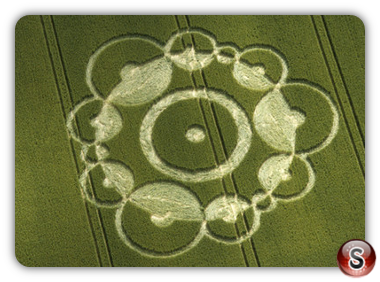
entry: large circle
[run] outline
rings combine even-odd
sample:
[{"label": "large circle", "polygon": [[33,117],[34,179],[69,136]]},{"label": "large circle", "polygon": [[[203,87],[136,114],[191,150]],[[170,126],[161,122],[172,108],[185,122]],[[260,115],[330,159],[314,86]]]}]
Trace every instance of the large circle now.
[{"label": "large circle", "polygon": [[[244,158],[250,147],[252,134],[251,126],[244,110],[237,103],[233,98],[214,90],[202,89],[200,90],[187,90],[177,91],[172,94],[165,97],[152,106],[144,118],[140,130],[140,142],[142,150],[145,156],[154,168],[163,173],[170,176],[174,179],[189,182],[202,182],[220,178],[227,174],[231,173],[241,162]],[[216,103],[226,108],[231,115],[235,123],[238,130],[238,134],[236,146],[229,158],[226,161],[215,168],[202,170],[195,172],[187,171],[167,164],[157,153],[154,147],[152,137],[153,128],[158,117],[164,111],[171,105],[180,101],[197,98],[202,98]]]},{"label": "large circle", "polygon": [[127,35],[125,36],[117,37],[110,40],[101,45],[91,56],[87,65],[86,72],[86,82],[92,94],[96,97],[103,99],[104,94],[99,91],[95,84],[93,80],[93,71],[95,64],[98,60],[100,55],[107,49],[115,44],[127,41],[139,41],[151,44],[153,46],[162,51],[164,51],[164,47],[154,38],[149,36],[137,35]]},{"label": "large circle", "polygon": [[115,217],[115,221],[116,229],[120,238],[123,242],[126,245],[130,248],[145,256],[155,258],[165,258],[174,257],[190,250],[197,245],[198,245],[201,240],[206,233],[206,221],[203,221],[200,226],[199,233],[198,231],[196,235],[194,239],[193,239],[185,245],[176,249],[170,251],[164,252],[159,252],[149,249],[143,247],[134,242],[130,237],[129,233],[123,226],[123,213],[125,206],[128,202],[128,200],[122,202],[122,204],[116,211]]}]

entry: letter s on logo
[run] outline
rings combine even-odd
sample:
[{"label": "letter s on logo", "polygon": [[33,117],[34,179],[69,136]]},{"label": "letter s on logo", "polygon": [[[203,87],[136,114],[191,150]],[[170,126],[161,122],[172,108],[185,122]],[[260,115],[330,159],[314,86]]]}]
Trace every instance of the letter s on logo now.
[{"label": "letter s on logo", "polygon": [[[365,251],[361,248],[359,247],[355,247],[351,249],[349,253],[350,258],[349,263],[350,268],[354,270],[359,270],[364,267],[365,263],[365,261],[360,255],[362,255],[364,252]],[[355,254],[358,253],[359,253],[359,255]]]}]

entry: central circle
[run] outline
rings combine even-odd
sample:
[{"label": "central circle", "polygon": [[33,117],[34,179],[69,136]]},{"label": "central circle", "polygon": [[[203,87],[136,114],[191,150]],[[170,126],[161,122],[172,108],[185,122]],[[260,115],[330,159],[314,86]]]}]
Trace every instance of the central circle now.
[{"label": "central circle", "polygon": [[190,142],[197,143],[202,142],[205,138],[205,132],[204,128],[198,125],[191,125],[186,132],[185,136]]},{"label": "central circle", "polygon": [[[140,128],[140,145],[145,156],[152,166],[161,172],[172,177],[177,180],[192,182],[202,182],[220,178],[227,174],[231,173],[242,161],[250,148],[252,133],[250,123],[245,112],[233,98],[224,94],[213,90],[203,89],[186,90],[178,91],[166,96],[153,105],[144,118]],[[190,172],[168,164],[158,155],[153,143],[152,133],[156,121],[162,112],[166,110],[169,106],[178,102],[191,99],[205,99],[218,104],[227,109],[233,119],[238,130],[237,144],[233,151],[227,160],[215,168],[202,170],[195,172]]]}]

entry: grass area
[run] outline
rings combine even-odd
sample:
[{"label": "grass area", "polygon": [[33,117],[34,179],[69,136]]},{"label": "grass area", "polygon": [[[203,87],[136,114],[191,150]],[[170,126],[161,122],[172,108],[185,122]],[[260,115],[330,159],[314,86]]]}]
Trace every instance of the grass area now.
[{"label": "grass area", "polygon": [[[20,263],[29,266],[336,266],[336,252],[346,240],[365,237],[364,148],[364,29],[359,19],[348,16],[126,16],[30,16],[20,19],[16,29],[16,256]],[[289,84],[282,86],[281,92],[289,108],[305,116],[305,122],[296,130],[295,153],[304,153],[324,143],[333,125],[333,114],[327,101],[320,93],[320,88],[330,97],[339,114],[339,128],[336,136],[326,148],[307,157],[310,170],[303,159],[295,158],[289,168],[290,180],[281,182],[270,197],[262,197],[258,203],[259,214],[249,207],[231,222],[221,217],[208,223],[206,228],[221,240],[205,236],[187,252],[165,258],[145,256],[123,242],[115,222],[115,208],[97,207],[84,199],[78,180],[84,168],[79,145],[69,138],[65,124],[70,112],[79,103],[92,95],[85,81],[88,60],[103,43],[127,34],[143,38],[153,38],[157,44],[165,44],[175,31],[188,27],[202,29],[213,35],[219,44],[230,44],[239,50],[254,45],[265,48],[244,54],[240,60],[250,66],[265,69],[266,78],[274,85],[279,82],[283,73],[281,60],[266,49],[277,50],[286,60],[288,71],[287,82],[296,81],[316,88]],[[268,158],[290,152],[273,149],[255,130],[252,113],[269,91],[243,87],[233,75],[234,66],[214,60],[207,66],[190,74],[178,65],[173,66],[170,84],[163,94],[146,103],[128,106],[114,105],[123,122],[122,130],[113,138],[102,143],[109,150],[107,159],[122,162],[133,172],[133,192],[147,184],[172,182],[198,199],[201,211],[222,195],[239,195],[242,203],[266,192],[258,177],[261,166]],[[202,182],[188,182],[175,179],[154,168],[145,157],[140,144],[140,125],[151,107],[178,90],[202,88],[215,89],[244,110],[252,131],[251,146],[243,160],[234,171],[220,178]],[[158,117],[152,132],[152,142],[157,153],[166,165],[193,175],[205,169],[214,169],[231,157],[237,144],[239,124],[235,124],[228,110],[216,102],[198,98],[180,101],[169,106]],[[130,241],[140,249],[155,254],[171,254],[191,243],[202,227],[199,220],[189,221],[178,219],[170,225],[157,226],[148,211],[130,201],[121,208],[121,230],[127,230]],[[161,49],[144,41],[120,41],[104,51],[94,65],[93,82],[102,97],[107,98],[116,85],[121,84],[120,70],[130,61],[137,66],[164,56]],[[90,193],[101,202],[117,205],[125,197],[114,189],[103,187],[105,174],[100,165],[90,172]],[[89,143],[96,139],[94,127],[89,123],[100,111],[102,104],[100,100],[80,108],[76,118],[80,136]],[[178,54],[194,47],[195,51],[206,56],[212,52],[212,44],[204,35],[187,35],[174,41],[171,53]],[[261,223],[251,238],[240,244],[225,244],[238,236],[246,235],[256,219]],[[315,184],[310,192],[298,200],[283,201],[301,193],[309,181],[311,168],[315,173]],[[205,139],[199,143],[190,141],[185,134],[194,126],[204,133]],[[92,145],[87,156],[91,162],[102,161]],[[233,48],[225,48],[223,53],[228,60],[235,58]],[[174,199],[167,195],[165,199],[186,205],[180,195]],[[154,219],[163,224],[166,218]],[[356,55],[353,62],[351,57],[353,51]]]},{"label": "grass area", "polygon": [[15,197],[15,251],[18,261],[23,264],[29,266],[97,266],[98,262],[92,233],[88,221],[86,204],[82,200],[78,186],[77,174],[70,143],[65,129],[65,119],[63,115],[52,67],[50,62],[43,31],[39,17],[24,17],[18,23],[16,29],[16,82],[15,151],[15,184],[16,188]]}]

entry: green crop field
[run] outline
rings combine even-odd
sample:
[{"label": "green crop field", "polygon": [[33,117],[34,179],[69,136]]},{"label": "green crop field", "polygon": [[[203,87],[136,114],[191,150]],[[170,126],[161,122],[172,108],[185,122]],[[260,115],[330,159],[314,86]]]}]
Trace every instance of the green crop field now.
[{"label": "green crop field", "polygon": [[364,26],[360,19],[353,16],[25,16],[17,22],[15,34],[15,255],[24,266],[167,266],[336,267],[337,250],[349,239],[365,239],[365,65]]}]

